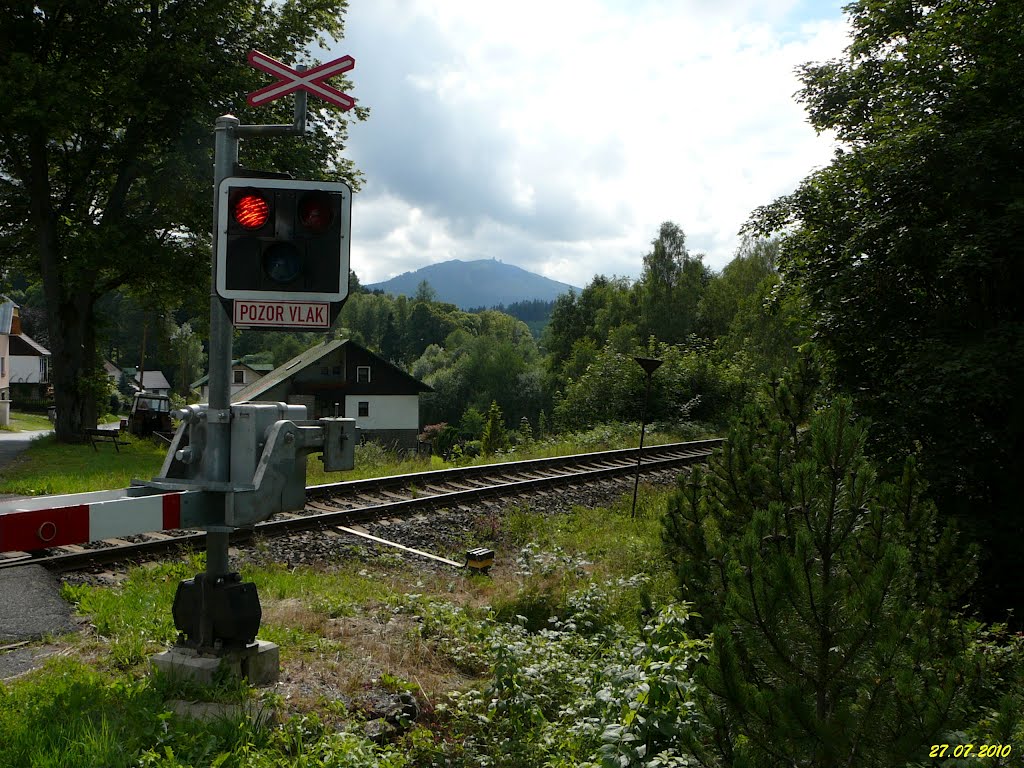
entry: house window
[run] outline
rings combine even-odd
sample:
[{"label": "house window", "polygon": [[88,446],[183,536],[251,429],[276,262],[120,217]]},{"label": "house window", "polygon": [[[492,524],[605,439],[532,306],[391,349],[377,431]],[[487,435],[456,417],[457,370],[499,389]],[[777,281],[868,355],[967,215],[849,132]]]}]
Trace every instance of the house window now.
[{"label": "house window", "polygon": [[233,384],[244,384],[244,370],[233,370]]},{"label": "house window", "polygon": [[340,365],[338,366],[334,366],[332,369],[332,375],[335,376],[340,376],[341,374],[341,367]]},{"label": "house window", "polygon": [[371,379],[370,372],[370,366],[357,366],[356,373],[356,383],[370,383]]},{"label": "house window", "polygon": [[358,416],[365,418],[369,416],[369,403],[366,401],[359,401],[358,404]]},{"label": "house window", "polygon": [[327,376],[330,374],[330,370],[329,366],[322,366],[320,370],[322,376]]}]

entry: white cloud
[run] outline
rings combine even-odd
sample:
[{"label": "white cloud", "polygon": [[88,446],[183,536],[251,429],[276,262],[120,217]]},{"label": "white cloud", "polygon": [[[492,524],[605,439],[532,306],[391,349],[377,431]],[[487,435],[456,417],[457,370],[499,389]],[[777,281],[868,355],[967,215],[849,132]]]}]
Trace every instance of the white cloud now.
[{"label": "white cloud", "polygon": [[353,267],[365,284],[449,258],[497,258],[582,287],[597,273],[636,276],[661,221],[674,220],[687,232],[690,250],[705,252],[709,265],[720,269],[733,256],[738,230],[753,209],[794,188],[801,178],[830,159],[830,141],[815,136],[793,96],[799,86],[794,69],[803,62],[838,56],[846,43],[846,27],[836,2],[815,2],[575,0],[527,0],[511,6],[465,0],[377,0],[350,6],[346,38],[333,52],[355,56],[353,95],[372,110],[369,122],[351,127],[349,152],[368,178],[353,215]]}]

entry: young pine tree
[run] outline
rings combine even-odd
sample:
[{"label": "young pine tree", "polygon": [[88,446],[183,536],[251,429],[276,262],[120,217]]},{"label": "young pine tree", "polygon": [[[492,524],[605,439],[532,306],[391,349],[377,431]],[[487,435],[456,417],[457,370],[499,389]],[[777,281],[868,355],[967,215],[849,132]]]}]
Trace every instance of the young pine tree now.
[{"label": "young pine tree", "polygon": [[927,748],[966,703],[966,670],[952,606],[969,583],[971,558],[955,548],[951,531],[938,532],[933,505],[923,499],[913,460],[908,460],[900,483],[881,483],[864,454],[865,428],[854,419],[849,401],[840,399],[812,414],[813,388],[804,374],[774,385],[765,406],[748,410],[706,472],[694,471],[671,499],[662,534],[667,554],[676,565],[682,597],[692,602],[714,640],[707,662],[699,668],[701,728],[682,736],[703,766],[776,766],[818,768],[893,766],[927,758]]},{"label": "young pine tree", "polygon": [[508,447],[508,436],[505,428],[503,415],[496,401],[492,401],[487,413],[482,436],[482,449],[484,453],[489,455]]}]

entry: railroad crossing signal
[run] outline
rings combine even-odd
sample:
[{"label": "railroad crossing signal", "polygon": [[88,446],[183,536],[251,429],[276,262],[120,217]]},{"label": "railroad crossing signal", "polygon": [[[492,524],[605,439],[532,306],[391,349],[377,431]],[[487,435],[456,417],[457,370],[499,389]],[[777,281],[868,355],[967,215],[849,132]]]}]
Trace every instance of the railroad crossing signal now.
[{"label": "railroad crossing signal", "polygon": [[352,192],[345,183],[278,179],[228,177],[220,185],[217,263],[217,292],[222,298],[235,300],[235,323],[241,325],[271,327],[329,327],[328,304],[344,302],[348,294]]},{"label": "railroad crossing signal", "polygon": [[279,82],[248,95],[253,107],[296,93],[293,124],[244,126],[232,114],[218,117],[215,131],[214,280],[218,294],[210,297],[209,404],[187,408],[158,478],[131,488],[30,501],[13,508],[0,504],[0,550],[56,546],[132,532],[189,525],[206,529],[206,572],[180,584],[172,611],[181,636],[176,650],[153,662],[185,675],[212,674],[205,655],[213,654],[243,675],[251,675],[256,657],[268,683],[277,679],[276,645],[254,642],[261,614],[256,588],[229,570],[229,532],[303,504],[307,454],[322,450],[326,470],[352,468],[355,420],[323,419],[314,425],[304,419],[304,406],[230,403],[231,327],[226,301],[233,303],[236,318],[261,324],[259,319],[278,321],[263,327],[329,327],[330,315],[338,310],[348,294],[352,191],[345,183],[232,177],[241,135],[304,135],[307,92],[347,110],[356,102],[324,81],[354,67],[350,56],[309,69],[292,68],[253,50],[249,63],[276,76]]},{"label": "railroad crossing signal", "polygon": [[355,100],[346,94],[326,84],[325,80],[352,69],[355,65],[354,59],[347,55],[338,59],[330,61],[308,70],[300,71],[258,51],[254,50],[248,54],[248,60],[251,65],[278,78],[277,82],[249,94],[246,101],[252,106],[261,106],[295,91],[303,90],[345,110],[355,107]]}]

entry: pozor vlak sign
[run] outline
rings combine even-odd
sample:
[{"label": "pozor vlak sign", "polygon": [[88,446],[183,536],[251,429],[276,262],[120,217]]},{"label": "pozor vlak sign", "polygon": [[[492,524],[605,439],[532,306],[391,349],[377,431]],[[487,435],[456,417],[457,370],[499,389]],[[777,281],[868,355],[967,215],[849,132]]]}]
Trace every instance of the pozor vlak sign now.
[{"label": "pozor vlak sign", "polygon": [[352,192],[345,183],[261,178],[229,177],[220,184],[218,214],[217,291],[222,298],[234,300],[233,323],[243,327],[327,329],[331,322],[330,304],[342,304],[348,295]]},{"label": "pozor vlak sign", "polygon": [[233,324],[237,326],[257,328],[261,327],[270,328],[288,327],[314,329],[329,329],[331,322],[328,303],[235,299],[234,303],[233,316]]}]

